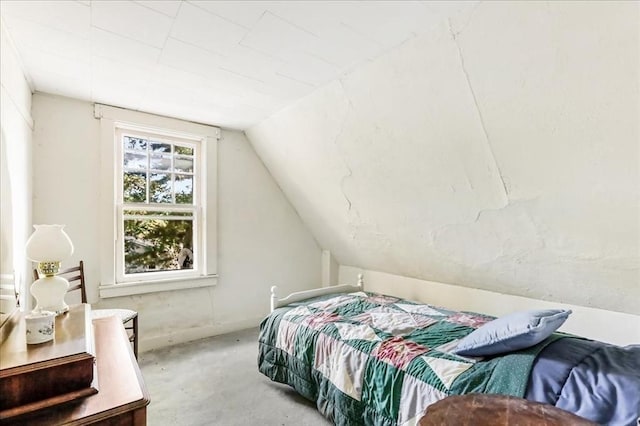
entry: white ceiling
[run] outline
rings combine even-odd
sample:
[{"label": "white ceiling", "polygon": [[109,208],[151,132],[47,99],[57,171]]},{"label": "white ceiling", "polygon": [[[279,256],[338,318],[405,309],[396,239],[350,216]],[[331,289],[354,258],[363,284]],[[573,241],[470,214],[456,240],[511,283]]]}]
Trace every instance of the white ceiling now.
[{"label": "white ceiling", "polygon": [[476,2],[376,1],[78,1],[2,1],[0,7],[2,19],[23,63],[25,73],[34,90],[119,106],[237,129],[246,129],[307,95],[317,88],[449,18],[470,12]]}]

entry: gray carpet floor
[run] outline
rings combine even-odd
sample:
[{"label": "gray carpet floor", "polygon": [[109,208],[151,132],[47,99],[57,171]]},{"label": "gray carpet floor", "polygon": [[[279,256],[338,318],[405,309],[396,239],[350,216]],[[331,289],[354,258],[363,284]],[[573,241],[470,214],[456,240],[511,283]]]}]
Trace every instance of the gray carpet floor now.
[{"label": "gray carpet floor", "polygon": [[301,397],[290,387],[272,382],[257,371],[257,329],[251,329],[142,353],[139,357],[139,363],[151,400],[147,410],[147,422],[149,426],[176,425],[192,426],[203,425],[267,425],[326,426],[330,424],[317,410],[313,403]]}]

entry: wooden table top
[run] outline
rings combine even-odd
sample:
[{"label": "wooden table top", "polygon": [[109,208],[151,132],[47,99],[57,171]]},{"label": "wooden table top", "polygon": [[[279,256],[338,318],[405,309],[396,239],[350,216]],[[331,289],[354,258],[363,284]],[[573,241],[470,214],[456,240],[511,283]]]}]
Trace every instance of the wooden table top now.
[{"label": "wooden table top", "polygon": [[67,313],[58,315],[55,319],[55,345],[53,341],[35,345],[26,345],[26,327],[25,322],[22,318],[18,319],[15,328],[0,347],[0,377],[5,370],[27,366],[24,368],[32,368],[40,363],[47,363],[55,359],[78,356],[84,358],[93,356],[93,341],[85,332],[91,325],[90,307],[86,304],[73,305]]}]

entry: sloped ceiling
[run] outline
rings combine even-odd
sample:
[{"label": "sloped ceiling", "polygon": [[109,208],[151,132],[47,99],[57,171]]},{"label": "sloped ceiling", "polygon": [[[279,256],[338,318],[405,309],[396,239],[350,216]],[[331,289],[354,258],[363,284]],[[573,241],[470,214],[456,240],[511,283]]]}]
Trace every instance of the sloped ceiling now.
[{"label": "sloped ceiling", "polygon": [[574,2],[485,2],[476,7],[471,15],[443,19],[426,33],[334,81],[247,131],[248,137],[277,181],[324,248],[330,249],[341,264],[536,298],[640,314],[640,185],[639,82],[640,20],[638,3]]},{"label": "sloped ceiling", "polygon": [[476,3],[471,1],[239,1],[152,0],[128,1],[1,0],[0,13],[23,62],[25,72],[34,90],[231,128],[244,129],[259,122],[332,80],[425,31],[442,19],[470,12]]}]

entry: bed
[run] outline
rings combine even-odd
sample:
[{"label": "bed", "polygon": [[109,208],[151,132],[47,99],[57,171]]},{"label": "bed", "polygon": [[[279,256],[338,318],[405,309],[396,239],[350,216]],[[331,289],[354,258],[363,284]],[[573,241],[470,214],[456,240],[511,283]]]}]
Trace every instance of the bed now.
[{"label": "bed", "polygon": [[280,299],[274,286],[271,297],[271,313],[260,325],[258,370],[274,381],[291,386],[301,395],[314,402],[325,417],[337,425],[416,425],[429,405],[450,395],[477,393],[510,395],[553,405],[600,424],[636,425],[640,414],[640,345],[620,347],[557,332],[532,345],[498,355],[464,356],[458,353],[461,341],[467,341],[473,332],[493,324],[494,317],[470,312],[461,312],[364,291],[361,275],[356,285],[344,285],[299,292]]}]

